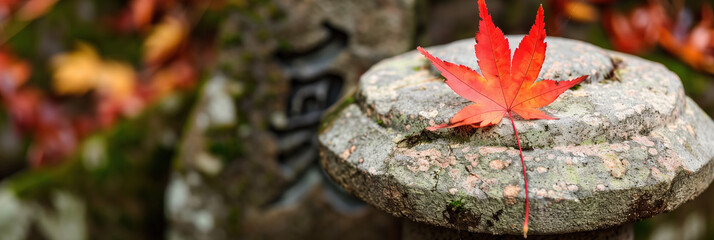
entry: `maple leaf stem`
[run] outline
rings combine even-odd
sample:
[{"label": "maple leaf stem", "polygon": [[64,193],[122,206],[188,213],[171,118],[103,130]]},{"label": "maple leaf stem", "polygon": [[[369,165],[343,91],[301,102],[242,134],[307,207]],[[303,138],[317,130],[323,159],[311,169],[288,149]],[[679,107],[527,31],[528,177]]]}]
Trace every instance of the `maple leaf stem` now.
[{"label": "maple leaf stem", "polygon": [[527,238],[528,227],[529,209],[529,208],[528,186],[527,181],[526,168],[523,156],[522,150],[518,133],[516,129],[515,123],[513,119],[511,111],[509,110],[508,112],[510,120],[511,120],[514,131],[516,138],[520,154],[521,162],[522,162],[523,174],[525,185],[525,195],[526,199],[525,212],[525,218],[523,228],[523,234],[524,238]]}]

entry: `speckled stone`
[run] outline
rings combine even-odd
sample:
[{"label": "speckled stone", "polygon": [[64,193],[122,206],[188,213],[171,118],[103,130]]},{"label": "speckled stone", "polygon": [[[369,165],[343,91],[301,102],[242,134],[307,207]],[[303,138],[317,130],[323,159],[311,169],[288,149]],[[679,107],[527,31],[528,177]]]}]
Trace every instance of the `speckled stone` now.
[{"label": "speckled stone", "polygon": [[[561,38],[547,38],[548,48],[541,78],[564,80],[587,74],[591,76],[581,86],[567,91],[543,110],[559,120],[515,120],[524,150],[529,182],[530,210],[530,234],[557,234],[605,229],[672,210],[702,192],[712,180],[714,149],[714,122],[690,99],[685,96],[679,78],[662,65],[624,54],[603,50],[589,44]],[[424,130],[428,126],[447,122],[452,115],[470,103],[451,90],[424,57],[413,51],[381,62],[363,75],[353,101],[347,100],[325,116],[319,139],[323,166],[333,179],[353,194],[391,214],[432,225],[491,234],[520,234],[524,216],[525,196],[520,158],[510,120],[482,129],[458,128],[432,132]],[[427,49],[435,56],[477,69],[472,38]],[[521,36],[508,36],[514,49]]]}]

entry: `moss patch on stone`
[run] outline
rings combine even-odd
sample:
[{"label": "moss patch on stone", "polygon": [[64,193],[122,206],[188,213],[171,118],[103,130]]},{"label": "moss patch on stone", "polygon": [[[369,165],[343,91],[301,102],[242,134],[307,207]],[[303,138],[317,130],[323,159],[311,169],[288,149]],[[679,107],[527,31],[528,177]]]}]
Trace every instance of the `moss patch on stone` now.
[{"label": "moss patch on stone", "polygon": [[456,212],[460,211],[464,209],[464,204],[463,199],[457,199],[455,200],[454,200],[449,203],[449,208],[450,206],[451,210]]},{"label": "moss patch on stone", "polygon": [[340,112],[355,101],[354,97],[354,93],[349,93],[351,94],[347,94],[332,107],[326,111],[321,120],[318,132],[322,133],[331,126],[334,121],[340,116]]}]

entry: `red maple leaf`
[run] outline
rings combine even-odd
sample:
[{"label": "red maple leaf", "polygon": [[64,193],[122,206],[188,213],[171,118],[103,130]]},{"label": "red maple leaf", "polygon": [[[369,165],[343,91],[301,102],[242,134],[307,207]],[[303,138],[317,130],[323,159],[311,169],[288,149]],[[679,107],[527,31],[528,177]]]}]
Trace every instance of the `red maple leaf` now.
[{"label": "red maple leaf", "polygon": [[483,75],[465,66],[443,61],[431,55],[421,47],[417,48],[441,73],[446,78],[445,82],[455,93],[475,103],[462,109],[451,118],[449,123],[430,127],[426,129],[432,130],[462,126],[482,127],[498,124],[507,113],[511,120],[518,144],[522,162],[525,185],[526,206],[523,232],[525,237],[528,230],[529,200],[525,165],[518,135],[513,119],[512,112],[527,120],[536,119],[556,119],[537,109],[552,103],[562,93],[585,79],[587,75],[568,81],[542,80],[536,82],[545,58],[546,43],[543,41],[546,37],[542,5],[538,11],[535,23],[528,34],[521,41],[511,62],[511,53],[508,42],[500,29],[495,26],[489,14],[484,0],[478,0],[480,19],[479,30],[476,35],[475,53],[478,60],[478,64]]}]

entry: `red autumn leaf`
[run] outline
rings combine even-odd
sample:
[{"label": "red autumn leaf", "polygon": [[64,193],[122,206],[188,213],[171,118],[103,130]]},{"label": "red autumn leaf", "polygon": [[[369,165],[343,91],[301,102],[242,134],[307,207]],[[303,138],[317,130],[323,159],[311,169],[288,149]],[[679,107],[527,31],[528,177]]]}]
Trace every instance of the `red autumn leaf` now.
[{"label": "red autumn leaf", "polygon": [[29,78],[31,70],[30,65],[26,62],[23,61],[16,58],[7,51],[0,49],[0,96],[3,98],[8,98],[18,90]]},{"label": "red autumn leaf", "polygon": [[78,146],[78,138],[70,120],[60,109],[59,106],[49,103],[44,103],[37,107],[35,115],[36,119],[33,143],[28,150],[28,159],[33,167],[38,167],[59,162],[65,157],[70,155]]},{"label": "red autumn leaf", "polygon": [[[536,82],[545,58],[546,49],[543,10],[541,5],[538,11],[535,23],[528,34],[522,40],[516,50],[512,62],[510,48],[504,34],[499,28],[495,27],[489,14],[484,0],[479,0],[479,14],[481,19],[479,23],[479,31],[476,35],[475,53],[483,76],[477,72],[465,66],[443,61],[433,56],[419,46],[419,51],[430,60],[446,79],[446,83],[455,93],[475,103],[457,112],[447,124],[432,126],[426,129],[432,130],[462,126],[484,127],[499,123],[507,113],[512,123],[520,151],[520,141],[513,121],[512,112],[527,120],[534,119],[556,119],[537,109],[552,103],[562,93],[585,79],[587,75],[568,81],[543,80]],[[521,150],[521,158],[525,183],[526,207],[523,231],[525,237],[528,230],[528,193],[525,166]]]},{"label": "red autumn leaf", "polygon": [[513,61],[511,63],[511,52],[506,39],[500,29],[495,27],[482,0],[479,0],[481,19],[479,26],[479,31],[476,37],[475,51],[483,76],[476,71],[465,66],[443,61],[433,56],[419,46],[418,50],[428,58],[446,79],[446,83],[459,95],[476,103],[463,109],[454,116],[449,123],[427,128],[431,130],[469,125],[477,127],[484,127],[499,123],[504,116],[513,112],[527,120],[534,119],[554,119],[538,109],[551,103],[563,92],[584,80],[586,76],[567,81],[543,80],[535,81],[541,69],[545,56],[546,43],[544,41],[545,35],[542,6],[538,12],[536,22],[528,34],[523,38],[515,52]]},{"label": "red autumn leaf", "polygon": [[39,17],[43,15],[49,11],[54,5],[58,0],[29,0],[17,11],[18,18],[24,21],[29,21]]},{"label": "red autumn leaf", "polygon": [[141,29],[149,25],[151,21],[154,14],[156,2],[155,0],[133,0],[130,4],[130,9],[133,24],[135,29]]}]

